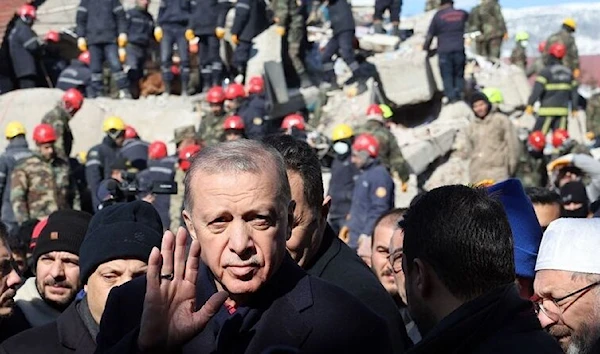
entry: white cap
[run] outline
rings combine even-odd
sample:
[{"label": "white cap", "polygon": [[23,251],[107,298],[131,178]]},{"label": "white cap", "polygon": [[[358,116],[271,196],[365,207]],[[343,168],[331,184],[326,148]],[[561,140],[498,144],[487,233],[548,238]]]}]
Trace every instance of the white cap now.
[{"label": "white cap", "polygon": [[600,218],[587,219],[569,218],[561,218],[551,223],[544,234],[541,243],[538,254],[535,270],[557,270],[577,272],[596,274],[600,274],[600,257],[598,253],[600,250]]}]

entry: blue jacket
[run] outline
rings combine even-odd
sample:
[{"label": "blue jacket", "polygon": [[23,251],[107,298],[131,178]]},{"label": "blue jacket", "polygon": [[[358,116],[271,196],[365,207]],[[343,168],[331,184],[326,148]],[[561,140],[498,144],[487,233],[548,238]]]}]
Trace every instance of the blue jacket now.
[{"label": "blue jacket", "polygon": [[149,143],[142,140],[138,138],[132,139],[125,140],[124,144],[120,151],[120,155],[125,158],[130,162],[132,166],[140,171],[147,168],[148,155],[148,151]]},{"label": "blue jacket", "polygon": [[[175,165],[178,159],[174,156],[169,156],[160,160],[148,160],[148,171],[152,182],[167,181],[174,181],[175,177]],[[171,195],[156,194],[155,196],[155,200],[153,204],[160,216],[164,229],[169,229],[170,225],[170,216],[169,212]],[[183,186],[178,186],[178,188],[183,188]]]},{"label": "blue jacket", "polygon": [[358,177],[359,171],[356,167],[350,160],[350,153],[342,157],[336,154],[331,166],[331,180],[329,186],[329,190],[327,194],[331,197],[331,206],[329,212],[329,216],[332,218],[343,218],[347,216],[351,209],[352,199],[354,191],[355,181]]},{"label": "blue jacket", "polygon": [[[219,4],[218,0],[191,0],[191,15],[188,27],[194,31],[195,35],[200,36],[208,36],[215,35],[215,29],[217,26],[224,27],[224,23],[225,16],[220,16],[221,7]],[[223,23],[219,23],[222,19]]]},{"label": "blue jacket", "polygon": [[125,12],[119,0],[82,0],[77,10],[76,21],[77,24],[76,31],[77,36],[86,38],[88,45],[103,44],[116,44],[118,35],[122,33],[127,33],[127,24]]},{"label": "blue jacket", "polygon": [[56,89],[57,88],[65,91],[72,88],[79,90],[84,96],[88,97],[91,93],[91,69],[82,62],[76,59],[72,59],[70,65],[61,72],[57,81]]},{"label": "blue jacket", "polygon": [[277,132],[279,127],[274,125],[272,121],[267,119],[266,99],[265,99],[264,95],[260,95],[254,94],[249,97],[242,105],[239,109],[237,114],[243,119],[245,127],[245,134],[247,138],[258,140],[267,135]]},{"label": "blue jacket", "polygon": [[110,167],[117,158],[119,154],[119,148],[110,137],[105,136],[101,144],[96,145],[90,149],[87,155],[87,158],[85,174],[92,197],[93,206],[95,211],[96,211],[100,202],[97,196],[97,190],[101,181],[110,178],[112,172]]},{"label": "blue jacket", "polygon": [[437,37],[438,46],[437,53],[464,52],[464,39],[465,27],[468,20],[468,13],[463,10],[454,9],[453,7],[448,7],[437,12],[431,22],[423,49],[425,50],[429,50],[433,37]]},{"label": "blue jacket", "polygon": [[347,225],[350,230],[350,247],[356,248],[359,235],[372,235],[375,223],[379,216],[394,207],[394,183],[387,169],[377,160],[364,167],[362,172],[357,179],[355,185],[350,212],[350,218]]},{"label": "blue jacket", "polygon": [[235,16],[232,28],[231,29],[231,33],[237,35],[240,40],[249,42],[256,36],[269,27],[270,23],[269,19],[267,17],[267,11],[265,3],[263,0],[238,0],[235,6]]},{"label": "blue jacket", "polygon": [[126,12],[128,42],[143,47],[148,47],[153,36],[154,25],[154,21],[151,14],[147,11],[137,7]]},{"label": "blue jacket", "polygon": [[37,72],[36,59],[41,58],[42,46],[36,34],[29,25],[28,25],[20,19],[17,19],[13,28],[8,37],[10,55],[15,75],[18,78],[36,75]]},{"label": "blue jacket", "polygon": [[346,31],[350,31],[354,32],[356,27],[350,4],[345,0],[329,0],[327,7],[331,24],[331,28],[334,35]]},{"label": "blue jacket", "polygon": [[13,209],[10,201],[11,181],[11,174],[15,166],[19,160],[30,157],[33,153],[28,147],[25,137],[16,137],[11,140],[10,141],[5,150],[4,154],[0,155],[0,193],[2,197],[1,216],[1,221],[8,224],[17,222],[15,220]]},{"label": "blue jacket", "polygon": [[172,25],[187,26],[190,16],[191,11],[191,7],[190,0],[160,0],[159,13],[158,12],[157,22],[159,26]]}]

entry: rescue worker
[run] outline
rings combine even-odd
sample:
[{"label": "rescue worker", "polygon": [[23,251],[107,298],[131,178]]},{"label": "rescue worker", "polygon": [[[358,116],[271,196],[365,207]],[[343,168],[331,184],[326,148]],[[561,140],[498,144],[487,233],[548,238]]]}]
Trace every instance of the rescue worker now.
[{"label": "rescue worker", "polygon": [[382,164],[388,168],[392,174],[397,174],[399,179],[405,182],[408,181],[409,173],[409,168],[405,161],[396,138],[391,132],[387,126],[383,116],[383,110],[377,104],[373,104],[368,107],[366,117],[367,119],[366,123],[358,128],[356,134],[367,133],[374,135],[379,144],[378,149],[379,150],[378,157]]},{"label": "rescue worker", "polygon": [[[333,36],[322,51],[321,59],[324,73],[324,80],[330,84],[333,89],[337,88],[337,82],[334,70],[334,63],[332,57],[337,54],[341,56],[352,72],[352,77],[345,83],[350,83],[360,78],[360,67],[355,57],[353,44],[355,37],[355,23],[351,8],[346,0],[328,0],[327,5]],[[391,0],[396,2],[399,0]]]},{"label": "rescue worker", "polygon": [[505,21],[498,0],[481,0],[480,5],[470,13],[472,18],[470,23],[471,31],[480,31],[482,34],[476,37],[477,45],[477,54],[490,58],[500,58],[502,41],[507,35],[507,30]]},{"label": "rescue worker", "polygon": [[[174,156],[167,156],[167,147],[165,143],[161,141],[153,141],[148,148],[148,167],[147,171],[152,182],[169,181],[175,181],[175,167],[177,163],[177,158]],[[170,213],[171,195],[163,194],[156,194],[153,204],[159,214],[162,222],[163,228],[167,231],[170,227]],[[183,189],[183,184],[177,187]]]},{"label": "rescue worker", "polygon": [[522,31],[515,34],[515,40],[516,44],[511,54],[510,58],[511,64],[515,65],[519,67],[524,70],[527,68],[527,50],[529,35],[527,32]]},{"label": "rescue worker", "polygon": [[352,143],[351,162],[361,171],[355,182],[347,225],[342,228],[339,235],[352,249],[357,249],[363,241],[371,237],[377,220],[382,214],[394,208],[394,190],[395,186],[391,176],[386,168],[380,162],[378,158],[379,150],[379,144],[376,138],[370,134],[359,134]]},{"label": "rescue worker", "polygon": [[25,137],[26,131],[24,126],[19,122],[14,121],[8,123],[5,129],[5,136],[8,143],[3,154],[0,157],[0,194],[2,197],[2,206],[0,212],[0,219],[7,227],[9,232],[17,227],[17,224],[10,200],[11,182],[11,175],[15,166],[19,161],[31,157],[33,153],[28,147],[27,141]]},{"label": "rescue worker", "polygon": [[135,169],[141,171],[147,168],[148,153],[150,144],[140,138],[134,127],[127,125],[125,129],[125,139],[122,147],[120,150],[120,155],[128,160]]},{"label": "rescue worker", "polygon": [[436,10],[440,5],[440,0],[426,0],[425,11],[428,12],[426,11]]},{"label": "rescue worker", "polygon": [[242,105],[238,110],[238,115],[242,117],[245,127],[245,134],[247,138],[252,139],[259,140],[268,135],[277,132],[279,127],[270,119],[266,119],[268,115],[266,104],[266,100],[264,92],[264,79],[260,76],[253,76],[249,81],[247,86],[248,94],[248,98],[244,101]]},{"label": "rescue worker", "polygon": [[331,138],[333,151],[335,155],[330,168],[331,178],[327,194],[331,199],[331,204],[328,216],[328,223],[332,228],[336,235],[346,223],[346,218],[349,214],[352,201],[352,195],[354,190],[355,180],[359,174],[359,170],[351,161],[351,148],[354,138],[354,133],[352,128],[346,124],[339,124],[333,128]]},{"label": "rescue worker", "polygon": [[230,141],[242,139],[245,139],[245,131],[244,133],[245,126],[243,121],[241,117],[236,115],[234,115],[226,118],[223,124],[224,134],[224,141]]},{"label": "rescue worker", "polygon": [[[175,182],[180,186],[184,185],[185,172],[179,167],[179,155],[182,150],[189,146],[198,144],[197,134],[193,125],[176,128],[174,131],[174,138],[172,142],[174,142],[176,146],[176,153],[169,158],[174,161],[175,177]],[[178,186],[177,194],[171,195],[170,200],[169,214],[170,220],[170,226],[172,230],[177,229],[180,225],[184,225],[182,222],[182,215],[181,215],[183,203],[184,192],[184,188]]]},{"label": "rescue worker", "polygon": [[295,113],[294,114],[290,114],[285,117],[282,122],[281,126],[281,130],[286,134],[290,135],[299,140],[306,141],[307,139],[306,128],[306,124],[303,116],[299,114]]},{"label": "rescue worker", "polygon": [[486,180],[503,181],[513,175],[516,170],[520,151],[515,129],[507,116],[493,107],[488,97],[483,92],[475,92],[471,100],[471,106],[476,118],[467,128],[467,154],[471,157],[470,170],[470,177],[471,183],[477,183]]},{"label": "rescue worker", "polygon": [[[181,176],[182,183],[185,177],[185,176],[191,165],[190,159],[201,150],[201,145],[192,144],[181,148],[178,152],[178,170],[176,173],[176,182],[179,183],[177,175]],[[185,224],[183,220],[182,213],[184,206],[184,202],[183,193],[178,193],[177,198],[173,198],[172,196],[170,209],[171,223],[171,229],[181,226],[185,227]]]},{"label": "rescue worker", "polygon": [[18,17],[8,37],[9,43],[9,51],[15,76],[21,89],[36,87],[36,82],[38,74],[37,67],[40,63],[43,50],[42,43],[38,38],[37,34],[31,28],[36,18],[36,8],[30,5],[26,4],[20,7],[17,12]]},{"label": "rescue worker", "polygon": [[597,144],[600,139],[600,120],[600,92],[597,88],[593,95],[587,100],[586,113],[587,123],[586,125],[588,132],[587,136],[589,140],[595,140]]},{"label": "rescue worker", "polygon": [[139,81],[143,78],[144,74],[145,63],[147,59],[149,48],[153,37],[154,25],[154,20],[151,14],[148,12],[149,0],[136,0],[135,7],[127,11],[126,15],[127,23],[127,32],[128,42],[126,46],[126,57],[125,62],[129,69],[127,74],[131,89],[135,96],[139,96]]},{"label": "rescue worker", "polygon": [[[270,21],[267,17],[267,12],[265,2],[258,0],[238,0],[235,5],[235,15],[231,31],[231,40],[236,46],[232,60],[233,70],[232,77],[240,76],[241,82],[245,81],[247,63],[250,57],[250,53],[252,46],[252,39],[265,30],[270,25]],[[224,35],[223,27],[219,27],[216,35],[222,39]],[[280,30],[277,31],[282,37],[285,32]],[[277,0],[280,1],[290,1],[288,0]]]},{"label": "rescue worker", "polygon": [[392,24],[392,29],[391,36],[399,36],[399,30],[400,14],[402,6],[402,0],[375,0],[375,11],[373,17],[373,26],[375,33],[383,34],[385,31],[382,24],[384,11],[388,10],[389,12],[390,21]]},{"label": "rescue worker", "polygon": [[75,114],[79,111],[83,104],[84,98],[79,90],[72,88],[63,93],[61,100],[51,111],[47,112],[42,119],[42,123],[51,125],[56,133],[57,138],[54,144],[54,150],[57,156],[66,161],[67,162],[72,150],[73,140],[73,135],[69,125],[69,122]]},{"label": "rescue worker", "polygon": [[92,97],[102,96],[104,91],[103,82],[103,63],[108,61],[112,74],[113,81],[115,81],[119,90],[119,98],[131,98],[127,76],[124,72],[119,57],[119,48],[125,48],[128,40],[127,31],[127,24],[125,12],[119,0],[107,0],[103,1],[89,0],[81,0],[77,13],[76,19],[77,25],[76,30],[78,47],[82,51],[89,50],[91,57],[90,69],[92,73],[91,82],[93,93]]},{"label": "rescue worker", "polygon": [[11,175],[11,184],[10,199],[16,221],[19,225],[28,220],[45,218],[55,211],[67,208],[67,195],[69,184],[69,178],[68,163],[56,155],[53,146],[57,138],[53,128],[47,124],[41,124],[34,127],[33,138],[38,148],[34,154],[27,158],[21,159],[14,168]]},{"label": "rescue worker", "polygon": [[226,101],[225,102],[225,109],[227,113],[232,114],[237,114],[239,109],[242,105],[245,100],[246,96],[245,87],[241,84],[237,83],[233,83],[229,84],[226,88],[224,92]]},{"label": "rescue worker", "polygon": [[160,43],[161,63],[162,76],[166,94],[171,94],[171,85],[174,77],[171,68],[173,64],[172,58],[173,52],[173,45],[177,44],[179,58],[180,60],[179,65],[181,73],[181,89],[182,95],[187,95],[190,76],[189,54],[188,41],[194,38],[193,31],[188,29],[188,22],[191,10],[189,1],[171,0],[161,0],[159,10],[157,21],[158,25],[154,30],[154,36],[156,41]]},{"label": "rescue worker", "polygon": [[56,88],[66,91],[73,88],[79,90],[84,97],[91,97],[92,95],[91,79],[90,60],[91,60],[89,51],[83,51],[76,59],[72,59],[69,66],[62,70],[57,80]]},{"label": "rescue worker", "polygon": [[577,87],[578,85],[570,69],[562,64],[562,60],[566,54],[566,46],[561,43],[555,43],[550,45],[548,52],[547,66],[543,69],[537,77],[526,108],[526,113],[533,114],[533,105],[540,100],[540,107],[537,113],[538,116],[533,131],[540,130],[543,134],[547,134],[550,130],[563,129],[567,129],[567,118],[569,115],[569,110],[571,107],[573,116],[577,116],[577,111],[579,107]]},{"label": "rescue worker", "polygon": [[566,53],[561,59],[562,64],[570,69],[575,79],[579,79],[581,73],[580,71],[580,67],[578,50],[574,36],[577,27],[576,22],[573,18],[566,18],[563,22],[560,30],[549,37],[546,42],[545,60],[552,56],[549,50],[554,43],[560,43],[564,45],[566,49]]},{"label": "rescue worker", "polygon": [[98,210],[101,201],[99,200],[96,192],[101,181],[111,177],[112,170],[110,168],[118,156],[119,150],[123,145],[125,138],[125,125],[122,119],[112,115],[104,120],[102,128],[105,136],[100,144],[96,145],[90,149],[87,155],[86,169],[85,174],[92,197],[94,210]]},{"label": "rescue worker", "polygon": [[538,47],[538,51],[540,54],[531,65],[527,68],[526,73],[527,77],[530,77],[535,74],[538,75],[544,68],[546,66],[545,61],[545,56],[544,54],[546,46],[546,41],[543,41],[539,43]]},{"label": "rescue worker", "polygon": [[225,117],[225,111],[223,105],[225,98],[225,93],[220,86],[215,86],[209,90],[206,96],[206,100],[209,104],[209,111],[205,112],[201,120],[198,132],[199,139],[204,146],[210,146],[220,142],[223,134],[223,121]]},{"label": "rescue worker", "polygon": [[[192,9],[189,23],[189,27],[193,32],[199,41],[199,68],[202,92],[207,92],[211,87],[220,85],[223,66],[220,56],[220,39],[223,38],[225,31],[223,30],[224,24],[219,24],[220,17],[219,14],[220,9],[218,0],[192,0],[191,5]],[[216,30],[219,26],[219,31]]]}]

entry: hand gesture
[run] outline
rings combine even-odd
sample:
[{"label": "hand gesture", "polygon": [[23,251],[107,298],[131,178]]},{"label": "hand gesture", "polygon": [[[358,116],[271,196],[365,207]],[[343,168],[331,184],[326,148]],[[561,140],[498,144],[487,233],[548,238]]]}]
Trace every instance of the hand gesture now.
[{"label": "hand gesture", "polygon": [[179,227],[176,238],[171,231],[166,231],[163,237],[160,253],[156,248],[152,250],[148,261],[147,278],[147,285],[138,343],[138,348],[143,352],[151,352],[162,353],[176,351],[198,333],[202,331],[212,316],[216,314],[229,295],[225,292],[219,292],[215,294],[204,304],[200,310],[195,311],[196,286],[201,250],[198,240],[192,241],[186,263],[186,243],[187,233],[184,228]]}]

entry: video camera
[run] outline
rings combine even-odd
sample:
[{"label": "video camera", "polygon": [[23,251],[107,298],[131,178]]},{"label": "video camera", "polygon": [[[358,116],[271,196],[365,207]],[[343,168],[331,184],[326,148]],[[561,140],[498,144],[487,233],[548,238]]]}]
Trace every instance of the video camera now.
[{"label": "video camera", "polygon": [[101,202],[99,209],[118,203],[134,201],[140,193],[149,193],[161,195],[170,195],[177,194],[178,190],[177,182],[173,181],[150,181],[138,178],[135,173],[127,172],[122,173],[123,182],[119,182],[118,180],[111,178],[103,180],[100,184],[97,191],[97,197]]}]

